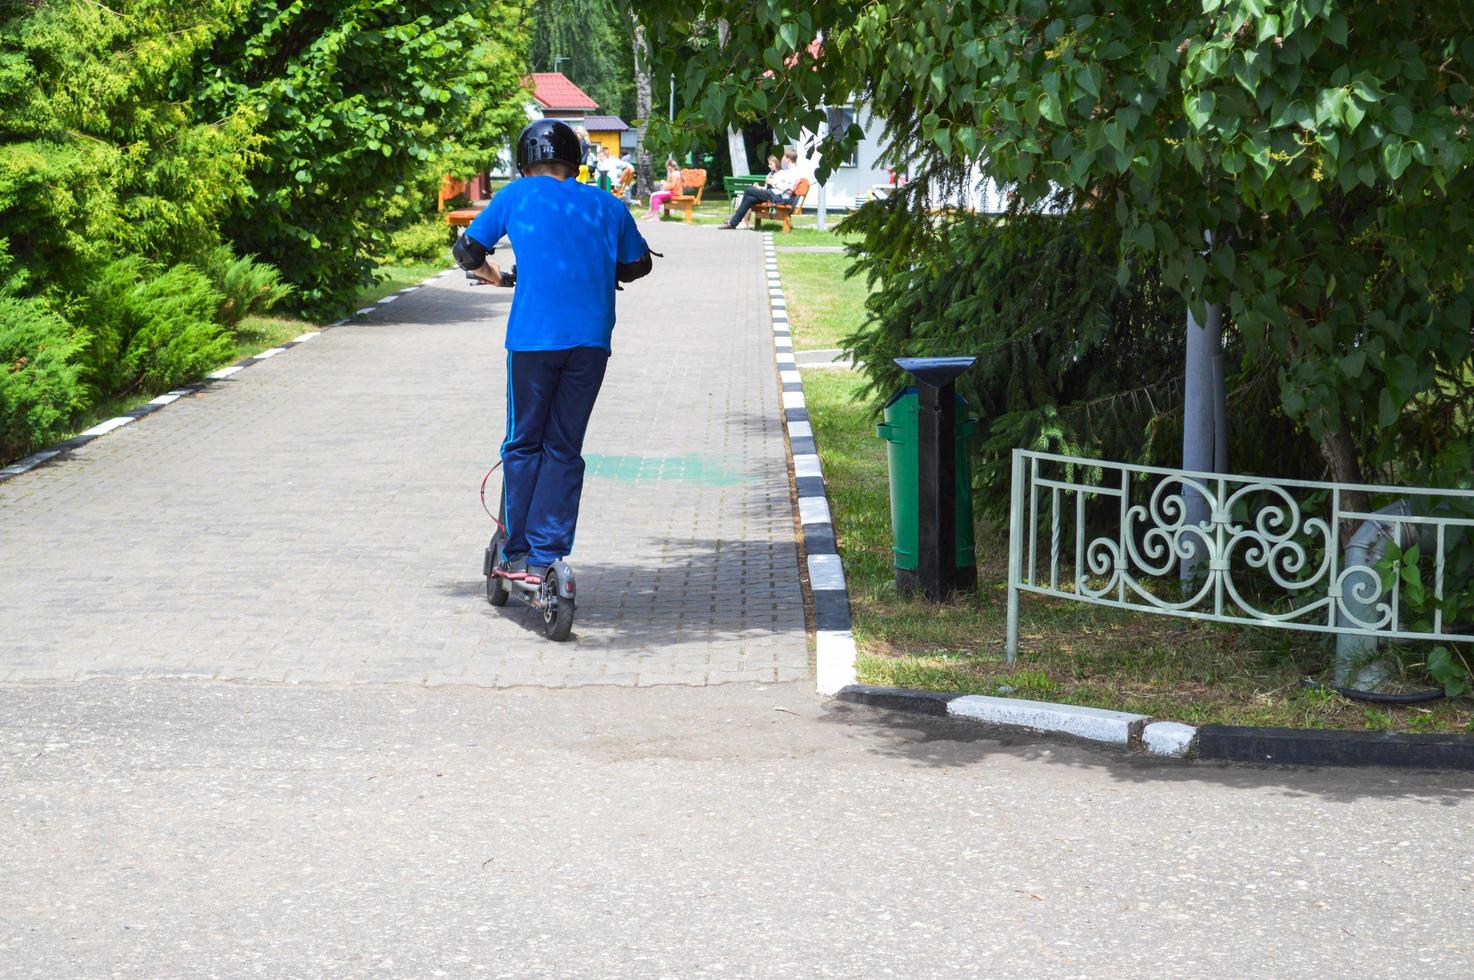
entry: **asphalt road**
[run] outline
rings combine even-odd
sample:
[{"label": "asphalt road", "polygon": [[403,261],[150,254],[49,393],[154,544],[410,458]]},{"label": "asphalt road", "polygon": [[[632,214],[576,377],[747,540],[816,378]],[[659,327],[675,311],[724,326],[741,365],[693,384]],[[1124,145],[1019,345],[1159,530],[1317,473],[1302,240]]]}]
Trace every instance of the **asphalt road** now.
[{"label": "asphalt road", "polygon": [[0,687],[0,971],[7,977],[667,977],[1200,976],[1204,977],[1467,976],[1474,974],[1474,780],[1469,775],[1173,766],[1070,745],[991,738],[980,730],[820,700],[803,685],[492,690],[448,687],[289,687],[162,680]]}]

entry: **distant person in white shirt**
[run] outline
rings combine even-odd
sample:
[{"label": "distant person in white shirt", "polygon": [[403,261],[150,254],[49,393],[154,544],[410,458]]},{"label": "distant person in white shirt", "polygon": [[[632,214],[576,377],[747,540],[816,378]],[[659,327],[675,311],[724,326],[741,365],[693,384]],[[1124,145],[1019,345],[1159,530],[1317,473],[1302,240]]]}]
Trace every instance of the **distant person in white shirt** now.
[{"label": "distant person in white shirt", "polygon": [[754,205],[760,202],[792,205],[797,202],[796,187],[802,177],[797,164],[798,155],[795,149],[789,148],[784,151],[781,169],[769,174],[763,187],[751,187],[745,190],[736,212],[729,221],[718,227],[729,230],[737,228]]},{"label": "distant person in white shirt", "polygon": [[610,189],[618,184],[621,177],[626,169],[633,169],[632,165],[621,158],[610,153],[607,147],[600,145],[597,150],[597,161],[596,168],[599,186],[604,189]]}]

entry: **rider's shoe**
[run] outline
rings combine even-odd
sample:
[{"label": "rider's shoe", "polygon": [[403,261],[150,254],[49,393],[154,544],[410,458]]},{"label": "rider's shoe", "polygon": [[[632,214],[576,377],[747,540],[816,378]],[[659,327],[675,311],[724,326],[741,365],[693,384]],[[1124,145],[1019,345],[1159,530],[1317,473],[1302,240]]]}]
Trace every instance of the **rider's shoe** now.
[{"label": "rider's shoe", "polygon": [[525,581],[528,577],[527,554],[513,556],[504,556],[496,567],[497,574],[504,578],[514,581]]},{"label": "rider's shoe", "polygon": [[530,565],[525,565],[525,582],[530,585],[540,585],[547,576],[549,566],[545,565]]}]

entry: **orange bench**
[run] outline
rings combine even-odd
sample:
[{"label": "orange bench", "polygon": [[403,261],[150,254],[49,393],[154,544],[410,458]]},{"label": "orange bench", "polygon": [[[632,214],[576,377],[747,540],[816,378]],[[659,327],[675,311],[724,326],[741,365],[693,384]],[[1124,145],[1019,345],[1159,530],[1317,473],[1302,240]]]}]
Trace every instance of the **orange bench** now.
[{"label": "orange bench", "polygon": [[680,207],[684,213],[684,222],[692,223],[694,208],[700,205],[708,173],[703,169],[681,169],[682,193],[672,197],[663,204],[663,214],[668,216],[672,207]]},{"label": "orange bench", "polygon": [[810,183],[807,179],[801,179],[794,188],[795,201],[791,204],[783,204],[762,201],[755,204],[749,212],[748,219],[754,229],[760,229],[762,218],[781,219],[783,232],[791,232],[791,216],[801,211]]},{"label": "orange bench", "polygon": [[448,225],[454,228],[464,229],[469,226],[484,208],[479,207],[454,210],[446,213],[445,217]]},{"label": "orange bench", "polygon": [[624,199],[636,176],[636,172],[634,168],[626,168],[621,175],[619,179],[610,189],[613,194],[620,199]]}]

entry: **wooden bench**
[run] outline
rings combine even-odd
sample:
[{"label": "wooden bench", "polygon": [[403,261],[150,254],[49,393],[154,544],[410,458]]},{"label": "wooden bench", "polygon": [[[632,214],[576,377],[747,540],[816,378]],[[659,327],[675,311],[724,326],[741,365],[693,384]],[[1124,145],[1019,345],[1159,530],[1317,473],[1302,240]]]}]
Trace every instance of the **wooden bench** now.
[{"label": "wooden bench", "polygon": [[681,169],[682,193],[672,197],[663,204],[663,214],[668,216],[672,207],[680,207],[684,213],[684,220],[687,224],[693,221],[694,208],[700,205],[708,173],[703,169]]},{"label": "wooden bench", "polygon": [[751,226],[755,229],[760,229],[762,218],[781,219],[783,232],[791,232],[791,216],[801,211],[810,183],[807,179],[801,179],[794,188],[795,201],[791,204],[785,204],[766,202],[759,202],[752,207],[748,216]]},{"label": "wooden bench", "polygon": [[631,167],[623,170],[618,181],[610,188],[611,193],[622,200],[625,198],[631,185],[633,184],[636,174],[635,169]]},{"label": "wooden bench", "polygon": [[445,220],[450,227],[463,230],[470,225],[485,207],[474,207],[455,210],[446,213]]}]

